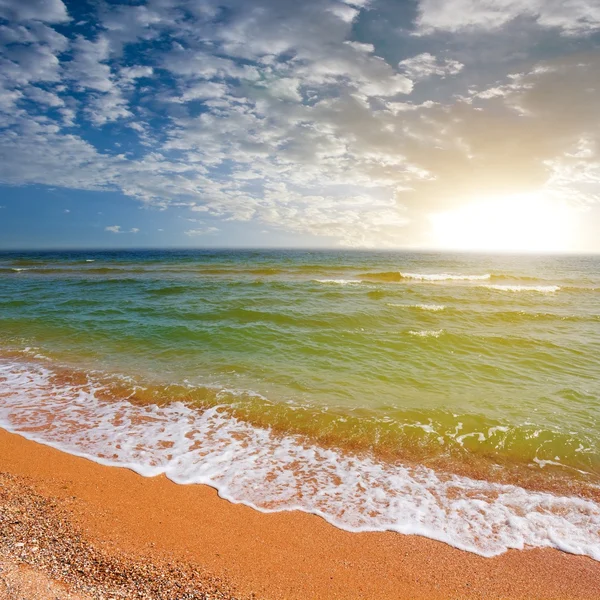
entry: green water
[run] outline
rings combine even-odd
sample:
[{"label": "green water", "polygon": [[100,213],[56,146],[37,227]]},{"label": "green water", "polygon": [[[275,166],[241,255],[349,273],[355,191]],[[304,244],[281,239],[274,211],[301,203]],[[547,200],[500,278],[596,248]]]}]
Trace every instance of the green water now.
[{"label": "green water", "polygon": [[204,405],[229,404],[236,415],[255,424],[276,427],[278,431],[299,433],[331,446],[367,448],[387,457],[401,457],[431,464],[450,460],[462,465],[481,457],[501,469],[512,465],[596,483],[600,480],[600,265],[599,257],[536,257],[360,252],[254,251],[0,253],[0,350],[22,358],[78,370],[129,376],[143,401],[164,403],[178,398]]}]

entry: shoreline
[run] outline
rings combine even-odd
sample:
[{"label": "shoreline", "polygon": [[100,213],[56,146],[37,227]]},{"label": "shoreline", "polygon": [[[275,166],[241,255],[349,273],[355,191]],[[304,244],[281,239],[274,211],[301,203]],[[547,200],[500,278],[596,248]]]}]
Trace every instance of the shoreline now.
[{"label": "shoreline", "polygon": [[[95,548],[109,564],[126,564],[131,573],[142,564],[149,568],[147,582],[170,578],[171,582],[196,586],[199,598],[315,599],[480,598],[595,598],[600,580],[600,562],[550,549],[511,550],[495,558],[484,558],[427,538],[390,532],[350,533],[336,528],[317,516],[297,511],[266,514],[220,498],[214,489],[203,485],[177,485],[163,476],[145,478],[124,468],[108,467],[37,443],[0,429],[0,472],[14,483],[2,486],[4,511],[19,496],[57,509],[85,546]],[[1,539],[10,561],[21,562],[25,550],[9,531]],[[52,577],[33,555],[27,564]],[[77,585],[77,574],[63,578],[68,584]],[[49,555],[61,544],[44,546]],[[18,494],[9,492],[13,485]]]}]

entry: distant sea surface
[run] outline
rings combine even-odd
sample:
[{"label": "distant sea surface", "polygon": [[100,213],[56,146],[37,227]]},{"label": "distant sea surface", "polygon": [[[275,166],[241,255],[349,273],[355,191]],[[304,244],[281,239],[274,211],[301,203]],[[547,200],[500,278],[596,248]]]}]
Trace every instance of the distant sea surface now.
[{"label": "distant sea surface", "polygon": [[347,530],[389,530],[424,535],[485,556],[527,546],[550,546],[600,559],[600,257],[566,257],[336,251],[140,251],[132,252],[0,252],[0,426],[46,444],[105,464],[126,466],[148,477],[161,473],[182,484],[203,483],[216,487],[223,497],[266,511],[298,509],[314,513]]}]

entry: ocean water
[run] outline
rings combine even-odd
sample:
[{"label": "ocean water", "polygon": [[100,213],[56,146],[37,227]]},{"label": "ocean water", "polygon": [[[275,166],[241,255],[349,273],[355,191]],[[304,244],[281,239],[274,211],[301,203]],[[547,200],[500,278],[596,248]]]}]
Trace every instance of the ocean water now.
[{"label": "ocean water", "polygon": [[600,257],[566,257],[336,251],[141,251],[133,252],[80,252],[0,253],[0,427],[105,464],[126,466],[146,476],[163,473],[180,484],[204,483],[214,486],[223,497],[266,511],[300,509],[318,514],[338,527],[354,531],[387,530],[424,535],[485,556],[527,546],[550,546],[600,559]]}]

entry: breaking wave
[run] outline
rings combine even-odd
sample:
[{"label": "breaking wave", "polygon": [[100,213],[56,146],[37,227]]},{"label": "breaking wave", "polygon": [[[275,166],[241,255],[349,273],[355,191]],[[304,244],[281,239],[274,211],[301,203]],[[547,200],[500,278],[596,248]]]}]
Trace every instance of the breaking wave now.
[{"label": "breaking wave", "polygon": [[127,467],[146,477],[163,474],[179,484],[201,483],[215,487],[223,498],[265,511],[300,510],[320,515],[335,526],[351,531],[395,531],[406,534],[419,534],[483,556],[494,556],[511,548],[552,547],[600,560],[600,505],[590,500],[527,490],[517,486],[493,483],[454,475],[444,475],[426,467],[388,463],[369,454],[359,454],[322,447],[298,435],[281,435],[267,428],[254,426],[235,417],[223,406],[199,409],[177,401],[163,406],[133,404],[126,400],[107,400],[101,383],[90,376],[84,381],[63,380],[50,367],[1,359],[0,426],[34,440],[106,465]]},{"label": "breaking wave", "polygon": [[487,285],[481,286],[492,290],[510,292],[527,292],[550,293],[554,293],[560,290],[560,286],[554,285]]}]

